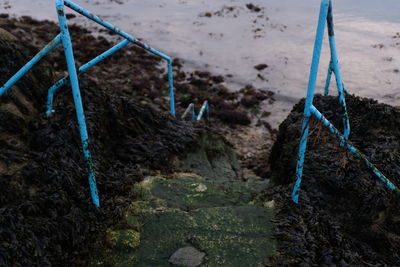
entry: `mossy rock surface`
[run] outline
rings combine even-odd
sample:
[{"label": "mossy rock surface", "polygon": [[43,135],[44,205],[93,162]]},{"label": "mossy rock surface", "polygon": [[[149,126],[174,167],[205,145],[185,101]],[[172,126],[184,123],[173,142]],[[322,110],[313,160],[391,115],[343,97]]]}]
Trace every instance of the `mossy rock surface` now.
[{"label": "mossy rock surface", "polygon": [[[135,185],[133,189],[141,198],[133,203],[125,215],[124,227],[111,231],[120,243],[114,244],[110,247],[101,251],[92,265],[131,266],[173,266],[168,260],[179,248],[192,247],[206,254],[200,266],[261,266],[263,261],[274,252],[274,245],[271,236],[271,221],[273,214],[272,209],[254,205],[253,200],[258,193],[268,185],[265,181],[251,179],[248,183],[241,180],[229,181],[225,179],[217,180],[191,173],[176,173],[175,178],[157,177],[149,177],[140,184]],[[128,236],[129,231],[140,232],[140,244],[134,247],[124,238]],[[137,244],[135,239],[132,244]]]},{"label": "mossy rock surface", "polygon": [[[256,206],[258,194],[269,185],[268,181],[262,180],[256,176],[250,178],[246,181],[242,180],[240,169],[233,148],[221,137],[211,133],[206,133],[199,141],[192,152],[187,153],[179,158],[175,164],[177,171],[168,177],[160,175],[146,178],[142,183],[134,185],[133,190],[138,199],[131,204],[125,215],[125,221],[111,231],[116,235],[125,237],[128,230],[140,232],[140,243],[136,248],[127,247],[127,241],[122,238],[119,243],[105,249],[101,249],[93,263],[114,266],[173,266],[171,256],[185,248],[189,251],[196,251],[200,259],[188,254],[179,254],[183,262],[202,262],[200,266],[260,266],[274,251],[274,244],[271,237],[271,220],[273,216],[273,212],[271,208],[260,203]],[[184,264],[180,266],[190,266]]]}]

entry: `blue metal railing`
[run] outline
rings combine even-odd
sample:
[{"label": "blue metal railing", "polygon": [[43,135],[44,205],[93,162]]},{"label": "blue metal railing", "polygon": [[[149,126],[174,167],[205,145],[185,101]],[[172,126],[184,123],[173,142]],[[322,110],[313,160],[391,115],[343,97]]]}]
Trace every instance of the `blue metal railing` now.
[{"label": "blue metal railing", "polygon": [[[354,147],[348,139],[350,132],[350,127],[345,98],[345,91],[341,75],[336,47],[336,42],[334,32],[332,5],[332,0],[321,0],[320,12],[312,61],[308,87],[304,111],[304,117],[302,127],[296,172],[296,180],[292,194],[292,198],[295,203],[298,203],[299,199],[300,188],[302,180],[305,154],[307,147],[307,142],[309,130],[309,121],[312,114],[339,139],[341,144],[356,156],[364,161],[367,167],[372,170],[375,175],[384,182],[387,187],[392,190],[400,194],[400,190],[375,167],[367,158],[367,157]],[[337,87],[339,95],[339,101],[342,119],[344,126],[344,132],[343,136],[313,105],[313,101],[323,41],[326,24],[327,22],[331,55],[331,60],[329,66],[326,84],[325,85],[325,95],[329,94],[329,88],[332,72],[335,74]]]},{"label": "blue metal railing", "polygon": [[199,113],[196,116],[195,107],[193,103],[190,104],[181,117],[182,120],[184,120],[190,112],[191,116],[191,121],[194,122],[200,121],[205,113],[206,113],[205,118],[207,122],[209,119],[209,106],[208,101],[204,101]]},{"label": "blue metal railing", "polygon": [[[124,47],[128,44],[132,43],[167,61],[170,104],[170,114],[175,117],[175,106],[172,65],[172,61],[170,57],[160,52],[130,35],[120,30],[113,25],[92,14],[69,0],[55,0],[61,34],[59,34],[36,55],[27,63],[0,88],[0,97],[4,94],[38,62],[47,54],[59,45],[63,45],[69,75],[64,77],[57,82],[48,90],[46,115],[49,116],[54,112],[53,108],[54,96],[55,92],[63,85],[70,83],[72,90],[84,156],[87,164],[92,202],[99,208],[100,203],[93,164],[89,148],[89,142],[87,129],[83,106],[80,92],[78,75],[82,73]],[[64,6],[68,7],[84,16],[121,36],[124,40],[82,66],[77,71],[75,65],[75,61],[70,34],[64,10]],[[207,111],[207,118],[209,107],[206,101],[197,119],[200,120],[205,110]]]}]

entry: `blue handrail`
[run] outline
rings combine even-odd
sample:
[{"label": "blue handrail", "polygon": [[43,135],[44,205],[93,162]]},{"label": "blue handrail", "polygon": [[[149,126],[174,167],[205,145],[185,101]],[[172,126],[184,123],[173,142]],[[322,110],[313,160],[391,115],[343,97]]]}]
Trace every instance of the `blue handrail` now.
[{"label": "blue handrail", "polygon": [[202,106],[198,115],[196,115],[195,111],[195,107],[193,103],[189,104],[188,108],[185,111],[181,117],[182,120],[184,120],[190,112],[191,116],[191,121],[193,122],[197,122],[201,120],[204,115],[205,112],[206,114],[206,121],[210,120],[209,119],[209,106],[208,101],[204,101],[203,105]]},{"label": "blue handrail", "polygon": [[[292,195],[292,200],[298,204],[300,189],[302,179],[305,155],[309,130],[309,121],[312,114],[340,140],[341,145],[345,146],[349,151],[359,158],[363,160],[367,167],[372,170],[375,175],[391,190],[400,193],[400,190],[371,163],[364,154],[354,147],[348,139],[350,132],[350,127],[345,98],[345,91],[341,75],[336,47],[333,21],[332,0],[321,0],[320,12],[312,61],[308,87],[304,110],[304,116],[302,126],[296,171],[296,179]],[[339,102],[341,110],[342,119],[344,126],[344,132],[343,136],[313,105],[314,92],[315,90],[319,64],[326,24],[328,24],[328,30],[331,56],[325,88],[325,95],[329,94],[329,88],[332,72],[335,74],[337,87],[339,95]]]},{"label": "blue handrail", "polygon": [[[68,83],[71,84],[82,145],[84,157],[86,161],[89,176],[88,178],[90,187],[92,202],[99,208],[100,202],[96,183],[96,179],[92,159],[89,148],[89,141],[84,111],[80,92],[78,76],[96,64],[102,61],[130,43],[132,43],[161,58],[167,61],[170,104],[170,114],[175,117],[175,105],[173,80],[172,59],[168,56],[144,43],[132,36],[122,31],[113,25],[92,14],[71,1],[67,0],[55,0],[60,29],[60,33],[0,88],[0,97],[4,94],[38,62],[47,54],[59,45],[62,44],[68,68],[68,75],[58,81],[48,90],[46,115],[49,116],[54,112],[53,108],[54,96],[55,92],[62,86]],[[124,38],[123,41],[93,59],[82,66],[77,70],[75,66],[75,61],[72,44],[67,21],[64,10],[64,6],[68,7],[89,19],[114,32]],[[205,110],[207,111],[207,119],[209,107],[207,102],[204,103],[197,120],[200,120]]]}]

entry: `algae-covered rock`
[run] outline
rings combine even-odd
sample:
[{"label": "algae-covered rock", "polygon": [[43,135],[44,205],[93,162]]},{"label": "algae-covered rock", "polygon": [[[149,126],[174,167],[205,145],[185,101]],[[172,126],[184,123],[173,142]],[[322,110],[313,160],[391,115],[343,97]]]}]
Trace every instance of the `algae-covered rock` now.
[{"label": "algae-covered rock", "polygon": [[207,253],[203,266],[260,266],[263,261],[274,252],[274,245],[272,241],[270,224],[273,214],[270,210],[262,207],[254,206],[229,206],[227,207],[221,207],[201,209],[192,212],[191,215],[194,220],[193,228],[191,231],[191,243],[196,247]]},{"label": "algae-covered rock", "polygon": [[210,131],[203,134],[196,144],[193,145],[194,149],[188,153],[182,155],[176,165],[181,172],[191,172],[210,179],[225,180],[236,180],[241,177],[240,167],[235,153],[231,145],[221,136]]},{"label": "algae-covered rock", "polygon": [[125,229],[121,230],[116,230],[112,231],[112,230],[107,231],[107,240],[111,247],[120,250],[131,250],[137,247],[140,243],[140,233],[134,230],[128,229]]},{"label": "algae-covered rock", "polygon": [[[86,166],[82,150],[74,103],[70,87],[66,86],[58,91],[54,107],[57,112],[50,118],[44,118],[47,91],[66,71],[63,49],[55,49],[35,66],[9,90],[1,96],[0,109],[0,266],[21,266],[84,265],[88,258],[86,254],[94,245],[97,237],[106,243],[106,249],[131,256],[128,252],[138,245],[142,221],[129,220],[129,224],[116,225],[123,217],[123,212],[134,197],[130,187],[144,178],[142,171],[149,168],[156,169],[168,168],[175,156],[184,152],[197,136],[197,132],[191,124],[177,120],[170,115],[140,104],[132,97],[123,97],[115,93],[118,86],[112,83],[113,93],[109,92],[106,87],[99,86],[96,80],[80,77],[80,86],[99,193],[101,208],[96,208],[91,201]],[[34,24],[42,28],[40,40],[32,37],[32,29],[21,22],[10,23],[0,18],[0,28],[4,23],[12,29],[24,28],[24,36],[18,35],[18,30],[11,32],[19,38],[17,42],[4,32],[0,32],[0,87],[39,51],[34,45],[49,42],[60,30],[55,24],[50,22]],[[71,34],[81,41],[92,40],[91,45],[83,45],[84,49],[76,45],[75,54],[78,60],[82,54],[89,58],[99,55],[111,44],[84,33],[77,27],[71,27]],[[148,60],[134,53],[127,55],[138,64],[151,65]],[[20,38],[32,38],[29,43],[22,43]],[[107,227],[114,238],[106,238]],[[158,69],[155,75],[161,76]]]},{"label": "algae-covered rock", "polygon": [[[225,179],[217,180],[189,173],[176,173],[171,177],[158,176],[146,178],[143,182],[134,186],[134,190],[141,198],[132,203],[125,216],[125,222],[132,230],[140,231],[140,245],[129,253],[123,252],[117,248],[103,250],[95,259],[101,259],[102,264],[107,264],[115,266],[124,266],[129,263],[135,266],[168,266],[172,263],[178,266],[198,266],[202,261],[202,266],[259,266],[269,256],[274,253],[274,244],[271,237],[271,220],[274,212],[269,208],[254,205],[253,197],[268,185],[253,178],[247,182],[241,180],[229,181]],[[189,252],[181,249],[189,247],[193,247]],[[202,252],[195,253],[194,248]]]}]

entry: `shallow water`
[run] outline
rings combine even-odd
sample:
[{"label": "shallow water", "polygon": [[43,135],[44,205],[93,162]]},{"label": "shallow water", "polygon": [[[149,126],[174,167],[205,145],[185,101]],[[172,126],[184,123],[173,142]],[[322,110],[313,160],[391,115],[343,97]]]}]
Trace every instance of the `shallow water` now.
[{"label": "shallow water", "polygon": [[[91,1],[76,0],[75,2],[104,18],[169,55],[183,59],[187,70],[206,69],[214,73],[224,75],[233,74],[226,79],[228,87],[236,90],[247,84],[252,84],[258,88],[268,89],[276,92],[277,101],[272,105],[266,104],[265,110],[273,111],[269,122],[275,126],[284,119],[294,103],[300,98],[305,96],[319,7],[319,0],[252,0],[251,2],[263,8],[260,12],[253,12],[246,8],[247,0],[204,0],[200,1],[180,0],[105,0]],[[389,104],[400,106],[400,38],[393,38],[400,29],[400,1],[396,0],[377,1],[373,0],[334,0],[334,16],[338,48],[344,82],[349,92],[368,97],[372,97]],[[0,13],[7,13],[15,15],[28,15],[40,19],[56,19],[53,0],[0,0]],[[323,50],[317,92],[321,92],[329,60],[329,50],[326,42]],[[267,69],[260,71],[255,70],[254,66],[262,63],[269,64]],[[82,18],[77,16],[72,22],[92,25]],[[211,17],[201,16],[210,11]],[[232,11],[223,7],[235,7]],[[264,81],[256,75],[263,75]],[[215,15],[218,10],[220,15]]]}]

